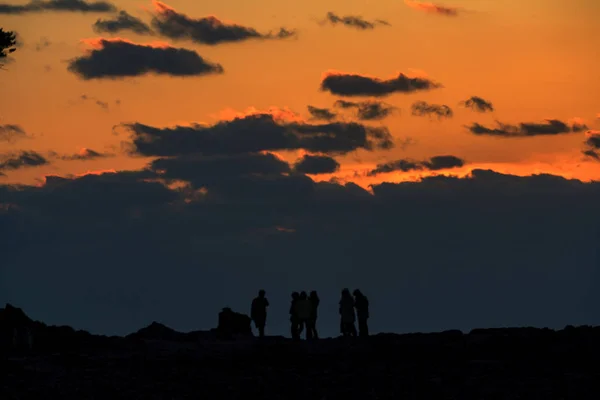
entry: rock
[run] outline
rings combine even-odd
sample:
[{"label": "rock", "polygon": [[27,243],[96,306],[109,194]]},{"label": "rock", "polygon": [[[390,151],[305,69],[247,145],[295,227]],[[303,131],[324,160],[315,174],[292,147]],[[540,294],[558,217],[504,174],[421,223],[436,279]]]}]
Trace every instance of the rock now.
[{"label": "rock", "polygon": [[33,346],[33,330],[35,323],[24,313],[22,309],[14,307],[10,304],[6,304],[4,308],[0,310],[0,349],[9,353],[18,353],[27,352],[31,350]]},{"label": "rock", "polygon": [[126,336],[126,338],[130,339],[141,340],[160,340],[177,341],[181,341],[183,334],[172,329],[158,322],[154,321],[148,326],[139,330],[136,332]]},{"label": "rock", "polygon": [[217,332],[217,336],[222,339],[230,339],[248,337],[253,337],[251,325],[251,318],[247,315],[235,312],[226,306],[219,314]]}]

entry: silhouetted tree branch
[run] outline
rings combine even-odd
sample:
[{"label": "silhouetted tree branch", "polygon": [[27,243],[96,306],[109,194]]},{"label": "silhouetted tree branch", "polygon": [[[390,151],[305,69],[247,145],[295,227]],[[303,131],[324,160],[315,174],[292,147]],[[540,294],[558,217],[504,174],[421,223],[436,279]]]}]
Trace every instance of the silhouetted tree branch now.
[{"label": "silhouetted tree branch", "polygon": [[5,59],[8,55],[16,50],[15,46],[16,44],[16,33],[9,31],[4,31],[3,28],[0,28],[0,68],[3,66],[2,59]]}]

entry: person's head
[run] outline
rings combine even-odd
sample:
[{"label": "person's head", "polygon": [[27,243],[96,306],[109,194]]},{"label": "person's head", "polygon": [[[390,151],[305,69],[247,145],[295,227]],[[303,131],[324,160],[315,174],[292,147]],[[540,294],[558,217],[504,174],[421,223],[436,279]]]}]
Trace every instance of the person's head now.
[{"label": "person's head", "polygon": [[350,294],[350,292],[348,288],[344,288],[342,291],[342,296],[349,296]]},{"label": "person's head", "polygon": [[260,289],[258,293],[259,297],[265,297],[266,293],[265,290]]},{"label": "person's head", "polygon": [[299,297],[299,293],[295,291],[291,294],[292,299],[298,299]]},{"label": "person's head", "polygon": [[353,292],[353,294],[355,297],[359,297],[363,295],[362,294],[360,290],[359,289],[355,289]]},{"label": "person's head", "polygon": [[314,290],[310,292],[310,297],[313,298],[317,298],[318,296],[317,291]]},{"label": "person's head", "polygon": [[307,297],[307,293],[304,291],[303,290],[300,294],[300,299],[306,299]]}]

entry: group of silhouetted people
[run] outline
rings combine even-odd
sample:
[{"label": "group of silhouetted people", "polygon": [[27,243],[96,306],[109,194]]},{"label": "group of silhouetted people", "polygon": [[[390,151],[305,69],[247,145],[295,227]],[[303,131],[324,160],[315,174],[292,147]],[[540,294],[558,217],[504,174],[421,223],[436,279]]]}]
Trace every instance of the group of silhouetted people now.
[{"label": "group of silhouetted people", "polygon": [[[365,337],[369,335],[368,327],[369,309],[369,302],[367,298],[358,288],[351,294],[349,289],[343,289],[339,303],[340,329],[342,335],[352,337],[358,336]],[[309,296],[305,291],[298,292],[294,291],[292,295],[290,310],[291,335],[294,340],[299,340],[303,331],[307,340],[319,338],[316,325],[320,300],[316,291],[312,291]],[[251,318],[259,332],[259,337],[264,337],[269,303],[264,290],[260,290],[258,296],[252,301],[251,312]],[[358,333],[355,324],[356,320],[358,320]]]}]

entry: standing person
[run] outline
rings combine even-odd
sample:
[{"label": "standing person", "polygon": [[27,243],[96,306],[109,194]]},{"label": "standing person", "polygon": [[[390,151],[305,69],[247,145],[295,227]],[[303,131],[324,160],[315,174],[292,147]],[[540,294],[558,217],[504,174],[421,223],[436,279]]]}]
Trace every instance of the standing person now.
[{"label": "standing person", "polygon": [[306,339],[312,339],[312,331],[313,330],[309,329],[311,312],[311,304],[306,292],[302,291],[299,296],[297,302],[295,303],[296,315],[298,319],[300,329],[299,330],[300,333],[305,327],[306,331]]},{"label": "standing person", "polygon": [[355,300],[355,305],[358,322],[359,337],[365,337],[369,336],[369,333],[367,321],[369,317],[369,302],[367,297],[358,289],[353,292]]},{"label": "standing person", "polygon": [[341,299],[339,303],[339,311],[341,318],[341,332],[343,336],[351,336],[355,337],[357,333],[356,331],[355,322],[354,300],[348,288],[342,289]]},{"label": "standing person", "polygon": [[269,302],[265,296],[266,294],[265,290],[260,290],[257,297],[252,301],[251,310],[251,319],[254,321],[255,325],[259,332],[259,337],[264,337],[264,332],[266,323],[267,315],[267,307],[269,306]]},{"label": "standing person", "polygon": [[[311,291],[309,296],[309,300],[311,307],[311,311],[309,320],[307,325],[307,329],[311,331],[310,336],[315,339],[318,339],[318,333],[316,327],[316,323],[318,312],[318,308],[320,301],[316,291]],[[308,338],[308,333],[307,336]]]},{"label": "standing person", "polygon": [[292,298],[289,313],[290,313],[291,331],[291,335],[293,340],[300,340],[300,332],[301,332],[299,323],[299,319],[297,314],[296,305],[299,299],[299,292],[292,292],[291,296]]}]

